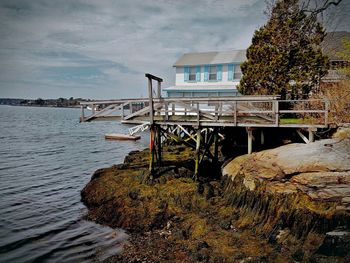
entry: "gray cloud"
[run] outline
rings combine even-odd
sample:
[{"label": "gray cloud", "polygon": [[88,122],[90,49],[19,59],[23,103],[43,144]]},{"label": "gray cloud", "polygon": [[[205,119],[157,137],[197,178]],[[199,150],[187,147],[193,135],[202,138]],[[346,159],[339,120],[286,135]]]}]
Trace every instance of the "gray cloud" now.
[{"label": "gray cloud", "polygon": [[[254,31],[267,21],[263,11],[265,7],[265,0],[204,0],[200,1],[186,0],[132,0],[128,1],[102,0],[31,0],[1,0],[0,5],[0,97],[64,97],[111,98],[141,96],[146,96],[147,91],[144,73],[148,71],[165,79],[165,86],[174,84],[173,64],[183,52],[197,51],[240,49],[248,47]],[[340,17],[344,16],[347,5],[336,15]],[[338,29],[343,27],[346,20],[337,23]]]}]

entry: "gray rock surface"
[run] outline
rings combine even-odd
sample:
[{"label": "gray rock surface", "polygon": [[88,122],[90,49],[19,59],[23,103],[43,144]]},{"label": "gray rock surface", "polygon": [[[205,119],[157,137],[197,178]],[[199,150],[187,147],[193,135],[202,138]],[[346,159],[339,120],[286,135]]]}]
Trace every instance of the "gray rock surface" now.
[{"label": "gray rock surface", "polygon": [[223,174],[234,179],[238,173],[244,174],[244,185],[251,190],[255,189],[257,183],[262,180],[267,180],[271,182],[267,186],[266,191],[289,194],[301,191],[305,193],[314,200],[331,201],[337,203],[337,209],[342,210],[350,210],[350,138],[342,136],[344,138],[338,138],[322,140],[307,144],[291,144],[272,149],[238,157],[233,160],[223,168]]}]

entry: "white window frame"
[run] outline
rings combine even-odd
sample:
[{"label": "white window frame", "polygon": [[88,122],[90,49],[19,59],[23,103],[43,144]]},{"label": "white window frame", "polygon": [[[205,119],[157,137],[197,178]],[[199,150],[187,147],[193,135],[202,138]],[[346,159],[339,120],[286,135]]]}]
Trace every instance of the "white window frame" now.
[{"label": "white window frame", "polygon": [[190,66],[189,69],[189,74],[188,81],[196,81],[196,67],[194,66]]},{"label": "white window frame", "polygon": [[215,65],[209,65],[209,67],[208,72],[209,76],[208,80],[211,81],[216,81],[217,79],[217,66]]}]

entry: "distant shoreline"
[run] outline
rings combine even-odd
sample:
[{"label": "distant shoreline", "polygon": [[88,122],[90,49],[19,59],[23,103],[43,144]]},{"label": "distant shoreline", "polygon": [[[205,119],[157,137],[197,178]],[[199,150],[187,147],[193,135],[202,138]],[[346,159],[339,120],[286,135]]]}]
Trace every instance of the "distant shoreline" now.
[{"label": "distant shoreline", "polygon": [[47,107],[68,108],[76,108],[80,107],[80,102],[85,101],[89,101],[89,100],[81,98],[75,98],[71,97],[69,98],[47,99],[37,98],[39,99],[32,99],[10,98],[0,98],[0,105],[19,106],[40,107]]},{"label": "distant shoreline", "polygon": [[8,104],[0,104],[0,106],[10,106],[27,107],[36,107],[45,108],[43,107],[50,108],[74,108],[79,109],[80,107],[79,105],[73,106],[63,106],[47,105],[24,105]]}]

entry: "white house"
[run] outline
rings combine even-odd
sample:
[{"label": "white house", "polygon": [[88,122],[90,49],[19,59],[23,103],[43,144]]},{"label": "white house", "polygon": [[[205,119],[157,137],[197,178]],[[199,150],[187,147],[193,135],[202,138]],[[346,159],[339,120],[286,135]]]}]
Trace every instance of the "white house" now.
[{"label": "white house", "polygon": [[233,50],[235,51],[195,53],[188,53],[183,55],[174,65],[176,72],[175,86],[169,87],[163,89],[168,97],[202,97],[235,96],[239,94],[236,88],[242,75],[240,65],[246,58],[245,54],[247,50]]}]

